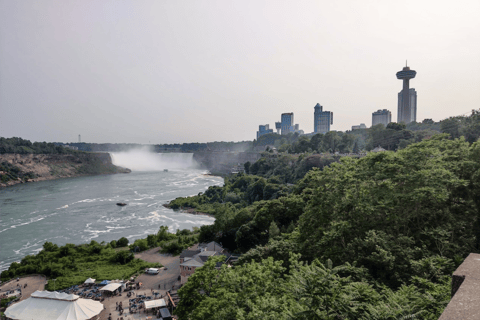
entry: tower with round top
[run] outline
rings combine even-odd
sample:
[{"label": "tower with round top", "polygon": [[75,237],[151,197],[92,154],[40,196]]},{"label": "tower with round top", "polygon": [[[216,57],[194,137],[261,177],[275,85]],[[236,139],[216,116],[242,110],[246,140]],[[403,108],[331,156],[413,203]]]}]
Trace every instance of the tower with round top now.
[{"label": "tower with round top", "polygon": [[396,73],[396,78],[403,81],[403,90],[399,95],[398,114],[397,121],[398,123],[403,122],[406,124],[416,120],[416,91],[413,99],[410,97],[411,93],[409,86],[409,80],[415,78],[416,74],[416,70],[412,70],[406,65],[402,70]]}]

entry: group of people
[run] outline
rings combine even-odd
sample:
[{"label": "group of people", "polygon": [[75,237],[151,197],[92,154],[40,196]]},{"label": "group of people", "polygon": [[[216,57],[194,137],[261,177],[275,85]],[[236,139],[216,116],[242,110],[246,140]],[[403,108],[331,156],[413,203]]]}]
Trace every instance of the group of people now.
[{"label": "group of people", "polygon": [[[5,293],[1,294],[0,295],[0,299],[3,299],[8,297],[8,295],[13,294],[14,294],[21,297],[22,295],[22,289],[27,287],[27,285],[26,283],[23,287],[21,284],[17,283],[16,288],[15,290],[7,290]],[[17,281],[19,281],[18,278]]]},{"label": "group of people", "polygon": [[120,302],[116,302],[116,310],[119,311],[119,314],[122,315],[124,311],[123,306],[121,300]]}]

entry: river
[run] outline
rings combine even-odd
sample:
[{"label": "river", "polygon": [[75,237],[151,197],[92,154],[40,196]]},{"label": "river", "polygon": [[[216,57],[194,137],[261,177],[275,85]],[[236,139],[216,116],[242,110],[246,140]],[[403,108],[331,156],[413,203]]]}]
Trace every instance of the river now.
[{"label": "river", "polygon": [[[48,241],[61,245],[68,243],[80,244],[94,240],[98,242],[116,240],[123,237],[133,240],[145,237],[149,234],[156,233],[161,225],[166,225],[173,232],[177,229],[182,229],[214,223],[214,218],[201,215],[194,215],[173,211],[162,206],[167,202],[181,196],[195,195],[213,185],[223,185],[223,178],[206,175],[204,170],[196,169],[192,154],[148,154],[140,151],[139,153],[112,154],[114,163],[132,169],[132,173],[126,174],[107,175],[72,178],[23,184],[0,189],[0,272],[6,269],[14,261],[18,261],[25,256],[40,251],[44,242]],[[117,201],[129,204],[124,207],[117,206]]]}]

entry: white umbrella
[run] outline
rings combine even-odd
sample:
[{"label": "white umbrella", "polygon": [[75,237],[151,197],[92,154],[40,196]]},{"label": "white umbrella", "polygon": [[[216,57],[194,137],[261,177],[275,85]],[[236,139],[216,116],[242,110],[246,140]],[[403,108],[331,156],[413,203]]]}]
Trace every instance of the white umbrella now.
[{"label": "white umbrella", "polygon": [[88,284],[94,284],[95,283],[95,279],[89,278],[83,283]]}]

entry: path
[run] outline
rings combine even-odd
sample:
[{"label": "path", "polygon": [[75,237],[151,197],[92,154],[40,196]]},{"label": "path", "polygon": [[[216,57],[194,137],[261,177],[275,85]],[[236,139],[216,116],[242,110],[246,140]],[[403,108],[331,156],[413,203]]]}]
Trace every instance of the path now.
[{"label": "path", "polygon": [[[160,270],[159,274],[155,275],[147,274],[142,274],[135,279],[135,282],[142,282],[142,287],[137,290],[132,290],[138,295],[144,295],[151,296],[152,292],[158,292],[160,297],[165,298],[167,290],[171,289],[173,285],[181,284],[178,278],[180,274],[179,263],[179,256],[173,256],[159,253],[160,248],[159,247],[135,254],[135,258],[141,259],[145,261],[154,263],[158,262],[168,269],[166,270]],[[122,296],[118,296],[107,299],[103,302],[105,309],[100,315],[102,320],[107,319],[109,314],[112,313],[112,319],[116,319],[120,317],[119,313],[116,309],[116,303],[122,301],[123,306],[128,306],[128,299],[126,293],[122,293]],[[147,315],[143,312],[135,314],[123,316],[124,319],[144,319]],[[160,284],[161,289],[158,288]]]},{"label": "path", "polygon": [[[43,291],[46,283],[46,278],[42,276],[36,275],[38,276],[31,276],[20,278],[19,281],[14,280],[0,286],[0,296],[4,294],[5,292],[10,290],[14,290],[20,287],[22,288],[22,296],[20,301],[26,299],[30,297],[32,293],[38,290]],[[28,287],[24,288],[24,286],[26,283]]]}]

